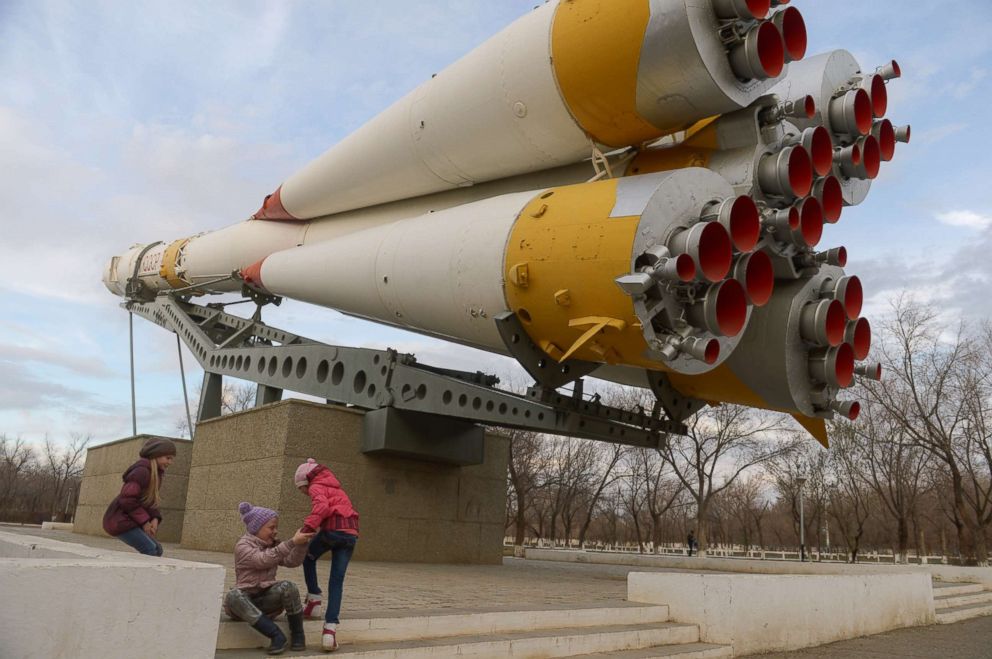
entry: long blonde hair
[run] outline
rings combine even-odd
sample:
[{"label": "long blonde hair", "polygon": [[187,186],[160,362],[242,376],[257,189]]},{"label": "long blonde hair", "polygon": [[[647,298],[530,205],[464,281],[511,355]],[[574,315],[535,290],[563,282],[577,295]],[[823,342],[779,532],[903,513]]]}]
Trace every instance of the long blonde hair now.
[{"label": "long blonde hair", "polygon": [[158,464],[155,458],[149,458],[150,468],[150,472],[149,483],[145,491],[142,496],[142,501],[145,506],[156,508],[160,506],[160,497],[159,488],[160,484],[158,470]]}]

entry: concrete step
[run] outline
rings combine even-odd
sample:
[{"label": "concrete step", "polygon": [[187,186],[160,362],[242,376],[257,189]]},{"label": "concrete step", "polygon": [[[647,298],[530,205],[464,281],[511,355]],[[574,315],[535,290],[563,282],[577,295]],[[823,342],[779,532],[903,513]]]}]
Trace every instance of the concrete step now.
[{"label": "concrete step", "polygon": [[[651,648],[658,646],[696,644],[699,639],[698,626],[673,623],[653,623],[653,624],[579,628],[550,629],[528,632],[450,637],[390,643],[353,643],[344,636],[335,657],[370,659],[445,659],[455,656],[493,657],[523,659],[570,657],[600,653],[615,657],[617,652]],[[326,658],[326,653],[318,652],[293,656],[311,659]],[[234,655],[228,651],[217,653],[218,659]],[[310,640],[312,646],[319,642],[315,638]]]},{"label": "concrete step", "polygon": [[984,592],[985,588],[982,584],[972,583],[961,583],[939,582],[933,582],[933,591],[935,598],[940,597]]},{"label": "concrete step", "polygon": [[948,624],[983,616],[992,615],[992,603],[975,605],[963,606],[940,610],[936,612],[936,619],[939,624]]},{"label": "concrete step", "polygon": [[576,659],[665,659],[669,658],[682,659],[731,659],[734,655],[732,647],[728,645],[720,645],[701,643],[684,644],[663,646],[641,649],[614,652],[579,655]]},{"label": "concrete step", "polygon": [[935,608],[938,611],[955,608],[989,603],[992,604],[992,592],[987,591],[959,595],[939,596],[934,598]]},{"label": "concrete step", "polygon": [[[626,606],[550,610],[459,613],[428,613],[421,615],[388,616],[358,619],[345,619],[339,626],[340,637],[351,643],[369,643],[402,642],[423,639],[536,631],[546,629],[601,627],[620,625],[642,625],[667,622],[669,618],[669,608],[663,605],[632,605]],[[219,624],[217,650],[262,647],[268,643],[245,623],[225,619]],[[321,620],[305,621],[305,633],[311,639],[319,639],[322,626]],[[283,616],[278,622],[288,634],[286,622]]]}]

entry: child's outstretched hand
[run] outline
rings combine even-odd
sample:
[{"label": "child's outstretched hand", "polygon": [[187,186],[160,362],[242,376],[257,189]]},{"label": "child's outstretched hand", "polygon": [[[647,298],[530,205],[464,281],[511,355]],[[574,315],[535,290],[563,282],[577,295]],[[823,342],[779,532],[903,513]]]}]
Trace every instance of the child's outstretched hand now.
[{"label": "child's outstretched hand", "polygon": [[312,532],[307,533],[302,529],[298,529],[295,533],[291,540],[294,545],[300,546],[309,543],[316,533]]}]

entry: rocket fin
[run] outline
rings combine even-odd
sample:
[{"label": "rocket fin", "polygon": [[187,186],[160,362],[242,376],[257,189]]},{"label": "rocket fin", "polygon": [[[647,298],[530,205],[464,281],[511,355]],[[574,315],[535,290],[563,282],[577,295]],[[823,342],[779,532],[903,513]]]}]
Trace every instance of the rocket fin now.
[{"label": "rocket fin", "polygon": [[829,448],[829,440],[826,425],[823,419],[809,417],[797,414],[792,414],[793,418],[798,422],[822,445],[826,448]]}]

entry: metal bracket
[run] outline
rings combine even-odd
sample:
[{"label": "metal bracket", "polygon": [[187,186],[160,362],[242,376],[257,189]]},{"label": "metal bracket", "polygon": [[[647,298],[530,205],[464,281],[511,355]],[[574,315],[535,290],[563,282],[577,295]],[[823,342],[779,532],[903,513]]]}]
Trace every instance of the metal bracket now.
[{"label": "metal bracket", "polygon": [[138,255],[135,261],[135,266],[131,277],[128,278],[125,285],[125,297],[129,300],[148,300],[153,298],[154,294],[150,293],[144,283],[140,281],[139,273],[142,261],[144,257],[149,251],[162,243],[162,241],[156,241],[145,246]]},{"label": "metal bracket", "polygon": [[596,369],[599,365],[594,363],[573,359],[566,360],[560,363],[556,362],[531,340],[516,314],[512,312],[505,312],[495,317],[498,332],[511,355],[542,388],[554,390],[575,381]]},{"label": "metal bracket", "polygon": [[706,405],[705,401],[686,396],[677,391],[671,384],[666,374],[658,371],[648,371],[648,380],[651,388],[662,408],[673,424],[677,424],[680,428],[674,432],[678,434],[685,434],[687,430],[684,424],[685,419],[693,415]]},{"label": "metal bracket", "polygon": [[[536,366],[537,356],[529,362],[536,372],[547,376],[525,396],[494,388],[499,379],[479,372],[462,372],[419,364],[414,356],[393,351],[328,345],[261,323],[164,294],[147,303],[129,302],[131,311],[177,334],[206,371],[205,390],[219,392],[223,375],[256,382],[261,387],[256,403],[275,399],[277,390],[293,391],[366,410],[392,408],[497,427],[508,427],[644,447],[659,447],[667,433],[682,427],[643,412],[613,408],[580,396],[560,394],[547,387],[572,382],[598,365],[571,359],[568,370]],[[530,342],[519,323],[505,317],[499,327],[517,330],[518,340],[510,346]],[[200,415],[201,419],[216,413],[220,398],[212,394]],[[538,350],[530,343],[530,352]]]}]

